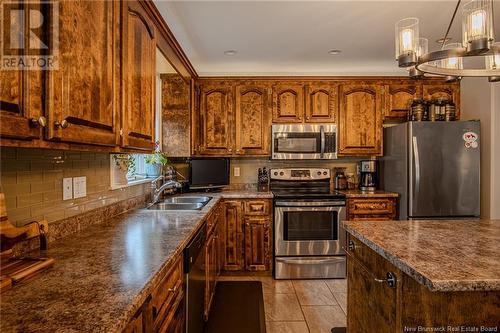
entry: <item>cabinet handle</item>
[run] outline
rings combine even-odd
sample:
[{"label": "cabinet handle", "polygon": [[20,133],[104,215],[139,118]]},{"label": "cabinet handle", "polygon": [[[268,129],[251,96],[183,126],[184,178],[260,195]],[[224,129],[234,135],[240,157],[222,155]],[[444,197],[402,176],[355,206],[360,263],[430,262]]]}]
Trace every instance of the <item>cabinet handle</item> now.
[{"label": "cabinet handle", "polygon": [[250,226],[250,223],[246,222],[248,223],[245,223],[246,226]]},{"label": "cabinet handle", "polygon": [[41,116],[37,118],[31,118],[30,120],[30,124],[34,127],[45,127],[47,124],[47,119],[43,116]]},{"label": "cabinet handle", "polygon": [[349,251],[354,251],[356,249],[356,245],[354,241],[353,240],[349,240],[348,247]]},{"label": "cabinet handle", "polygon": [[167,290],[171,293],[175,293],[177,289],[177,286],[172,287],[174,288],[170,288]]},{"label": "cabinet handle", "polygon": [[228,152],[232,152],[232,148],[230,148],[229,147]]},{"label": "cabinet handle", "polygon": [[306,120],[310,120],[310,117],[308,116],[307,115]]},{"label": "cabinet handle", "polygon": [[[396,275],[392,272],[387,272],[386,274],[386,278],[379,278],[374,275],[361,261],[344,248],[344,251],[346,254],[350,259],[355,261],[373,280],[374,281],[378,283],[387,283],[387,285],[391,288],[395,288],[397,283],[397,279]],[[349,248],[351,245],[351,241],[349,241]]]},{"label": "cabinet handle", "polygon": [[61,122],[57,121],[54,122],[54,125],[56,128],[59,127],[62,129],[64,129],[68,127],[69,126],[69,122],[65,119],[64,118]]}]

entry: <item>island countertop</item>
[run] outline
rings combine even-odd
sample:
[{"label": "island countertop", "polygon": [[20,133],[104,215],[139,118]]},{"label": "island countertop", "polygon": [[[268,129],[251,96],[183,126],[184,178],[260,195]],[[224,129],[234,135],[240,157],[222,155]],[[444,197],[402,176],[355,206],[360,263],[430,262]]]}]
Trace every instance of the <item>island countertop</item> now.
[{"label": "island countertop", "polygon": [[200,211],[179,212],[138,209],[130,211],[114,217],[102,223],[91,226],[81,232],[67,237],[49,244],[49,249],[46,255],[56,260],[54,267],[21,284],[2,294],[0,304],[0,332],[120,332],[157,284],[162,272],[183,249],[198,229],[202,226],[205,219],[220,199],[251,198],[272,198],[272,194],[253,191],[228,191],[207,194],[214,198]]},{"label": "island countertop", "polygon": [[500,220],[427,220],[417,221],[374,221],[344,222],[344,227],[346,231],[387,260],[402,271],[433,291],[496,291],[500,290]]}]

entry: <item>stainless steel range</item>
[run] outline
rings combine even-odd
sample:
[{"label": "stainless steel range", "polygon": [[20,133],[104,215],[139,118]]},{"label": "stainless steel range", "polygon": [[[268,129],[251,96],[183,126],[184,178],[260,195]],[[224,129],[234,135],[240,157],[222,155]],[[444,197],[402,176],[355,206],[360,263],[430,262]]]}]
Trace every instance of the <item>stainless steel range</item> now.
[{"label": "stainless steel range", "polygon": [[285,169],[272,169],[270,173],[270,186],[274,196],[274,228],[275,232],[274,253],[274,275],[276,279],[331,278],[344,278],[346,274],[346,259],[341,247],[345,244],[345,232],[341,227],[341,221],[345,219],[346,200],[344,195],[330,190],[330,169],[308,168],[287,168]]}]

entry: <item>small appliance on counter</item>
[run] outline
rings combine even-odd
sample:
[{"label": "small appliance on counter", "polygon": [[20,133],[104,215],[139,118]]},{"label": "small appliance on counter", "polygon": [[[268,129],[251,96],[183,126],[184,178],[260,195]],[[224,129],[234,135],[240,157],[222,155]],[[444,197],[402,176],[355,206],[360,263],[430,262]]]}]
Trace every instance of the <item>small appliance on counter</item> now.
[{"label": "small appliance on counter", "polygon": [[359,162],[359,168],[360,176],[359,189],[362,191],[376,191],[378,182],[378,168],[376,160],[364,160]]},{"label": "small appliance on counter", "polygon": [[346,168],[340,167],[338,168],[334,168],[335,173],[334,182],[334,189],[337,190],[345,190],[348,188],[347,179],[345,172]]}]

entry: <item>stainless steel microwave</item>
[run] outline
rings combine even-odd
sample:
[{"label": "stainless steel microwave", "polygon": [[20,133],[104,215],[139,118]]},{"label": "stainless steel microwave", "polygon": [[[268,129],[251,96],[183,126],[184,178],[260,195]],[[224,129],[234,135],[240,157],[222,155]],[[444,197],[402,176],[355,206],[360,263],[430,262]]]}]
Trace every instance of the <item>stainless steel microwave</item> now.
[{"label": "stainless steel microwave", "polygon": [[272,159],[337,159],[337,133],[335,124],[277,124],[272,126]]}]

